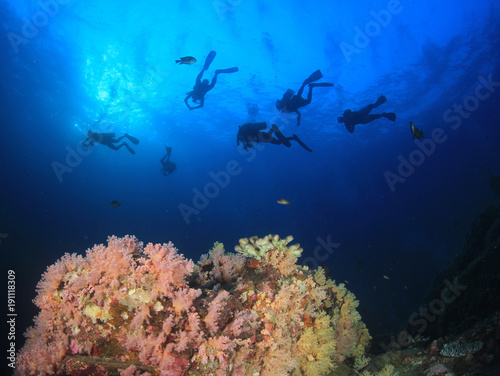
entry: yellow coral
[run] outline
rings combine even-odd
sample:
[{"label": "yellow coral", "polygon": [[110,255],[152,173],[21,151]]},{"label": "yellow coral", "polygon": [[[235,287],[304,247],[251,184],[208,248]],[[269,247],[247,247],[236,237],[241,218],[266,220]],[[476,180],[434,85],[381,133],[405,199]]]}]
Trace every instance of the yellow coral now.
[{"label": "yellow coral", "polygon": [[297,258],[301,256],[303,250],[298,243],[288,247],[288,243],[292,241],[294,237],[289,236],[284,239],[280,239],[279,235],[269,234],[263,238],[259,238],[256,236],[249,238],[243,238],[239,240],[239,245],[235,246],[235,250],[247,257],[251,257],[256,259],[261,260],[267,252],[273,249],[292,254]]},{"label": "yellow coral", "polygon": [[305,329],[298,342],[298,350],[302,357],[300,367],[304,376],[319,376],[324,375],[334,369],[333,355],[335,352],[335,346],[334,331],[330,324],[328,316],[324,313],[314,321],[314,325]]}]

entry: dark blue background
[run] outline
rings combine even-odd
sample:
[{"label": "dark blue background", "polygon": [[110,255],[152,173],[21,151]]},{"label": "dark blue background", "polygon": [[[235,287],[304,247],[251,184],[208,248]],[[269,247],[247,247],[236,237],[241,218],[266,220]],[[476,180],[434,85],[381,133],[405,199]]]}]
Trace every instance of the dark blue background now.
[{"label": "dark blue background", "polygon": [[[173,242],[180,251],[196,261],[219,240],[231,252],[240,238],[277,232],[282,238],[291,234],[304,247],[304,257],[313,265],[324,239],[341,245],[318,263],[327,265],[332,279],[347,283],[360,301],[360,311],[372,334],[399,330],[418,307],[429,279],[459,251],[472,221],[495,197],[487,185],[491,174],[500,174],[499,84],[479,93],[487,98],[474,102],[480,76],[500,82],[498,2],[482,0],[470,5],[453,2],[373,1],[347,5],[339,1],[318,1],[314,6],[300,1],[214,1],[202,5],[195,1],[152,2],[76,1],[63,2],[1,1],[0,78],[1,173],[0,244],[4,281],[9,268],[15,270],[17,279],[18,341],[37,310],[31,302],[41,273],[66,252],[82,253],[94,244],[106,242],[107,236],[133,234],[145,242]],[[247,104],[259,105],[257,120],[278,124],[285,135],[297,134],[315,151],[310,154],[295,144],[291,147],[268,145],[248,153],[236,147],[237,126],[249,121]],[[288,87],[298,90],[303,79],[318,68],[322,70],[325,82],[334,82],[335,88],[315,88],[313,102],[302,110],[302,125],[297,128],[295,118],[276,113],[274,103]],[[411,138],[409,121],[414,121],[430,141],[433,130],[441,128],[446,136],[404,182],[394,184],[393,191],[385,179],[388,172],[397,174],[401,157],[406,160],[420,148]],[[128,133],[140,139],[135,155],[98,145],[89,153],[68,159],[68,153],[76,153],[89,128],[103,114],[105,121],[91,129]],[[203,108],[189,112],[183,102],[210,49],[218,53],[205,77],[210,79],[215,69],[239,66],[239,73],[220,75]],[[373,112],[397,112],[395,124],[384,119],[358,126],[352,135],[335,119],[347,108],[357,109],[376,100],[383,93],[389,101]],[[187,224],[178,207],[182,204],[192,206],[196,191],[213,185],[211,175],[225,170],[228,162],[237,163],[238,172]],[[162,176],[159,161],[165,152],[164,143],[173,148],[172,159],[179,169],[169,177]],[[442,118],[456,104],[465,105],[476,107],[460,119],[461,124]],[[189,54],[199,59],[194,65],[175,65],[174,60]],[[58,177],[53,167],[63,165],[71,169]],[[281,207],[276,201],[284,197],[292,203]],[[110,207],[111,200],[119,200],[121,207]],[[28,25],[37,21],[36,36]]]}]

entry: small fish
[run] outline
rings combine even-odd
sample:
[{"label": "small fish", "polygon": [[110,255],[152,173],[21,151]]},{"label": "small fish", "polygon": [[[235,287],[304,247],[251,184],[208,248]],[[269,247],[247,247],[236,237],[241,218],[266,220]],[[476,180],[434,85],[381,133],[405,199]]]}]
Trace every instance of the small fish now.
[{"label": "small fish", "polygon": [[185,64],[189,65],[195,63],[197,61],[196,58],[195,58],[191,56],[184,56],[186,57],[181,57],[180,60],[176,60],[175,62],[179,64]]},{"label": "small fish", "polygon": [[121,205],[120,202],[119,202],[115,200],[114,200],[110,202],[110,206],[113,207],[119,207]]},{"label": "small fish", "polygon": [[386,275],[383,275],[383,278],[389,280],[391,279]]},{"label": "small fish", "polygon": [[277,203],[281,204],[282,205],[290,205],[291,203],[291,202],[285,199],[280,199],[276,201],[278,202]]},{"label": "small fish", "polygon": [[416,139],[414,138],[420,139],[424,137],[424,134],[422,130],[420,130],[416,127],[415,126],[413,122],[410,122],[410,126],[412,135],[412,139]]}]

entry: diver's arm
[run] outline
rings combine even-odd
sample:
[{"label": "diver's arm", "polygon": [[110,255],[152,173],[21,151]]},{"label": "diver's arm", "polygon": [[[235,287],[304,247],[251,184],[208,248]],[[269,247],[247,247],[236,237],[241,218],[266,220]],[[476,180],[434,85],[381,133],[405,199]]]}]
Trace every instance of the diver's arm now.
[{"label": "diver's arm", "polygon": [[[90,137],[87,137],[81,144],[84,146],[91,148],[94,144],[94,143]],[[89,143],[86,142],[89,141]]]},{"label": "diver's arm", "polygon": [[296,112],[298,116],[297,121],[297,126],[300,126],[301,114],[298,110],[295,110],[295,112]]},{"label": "diver's arm", "polygon": [[190,110],[192,109],[188,102],[188,99],[192,97],[192,95],[190,91],[186,97],[185,97],[184,101],[186,105]]},{"label": "diver's arm", "polygon": [[190,107],[189,106],[190,110],[199,108],[203,107],[204,103],[204,98],[201,98],[200,103],[198,106],[194,106]]}]

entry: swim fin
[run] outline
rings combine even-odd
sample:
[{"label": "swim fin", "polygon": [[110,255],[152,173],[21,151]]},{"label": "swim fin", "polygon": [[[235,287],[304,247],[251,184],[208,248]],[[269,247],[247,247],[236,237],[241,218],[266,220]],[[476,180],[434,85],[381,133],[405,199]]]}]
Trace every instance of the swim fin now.
[{"label": "swim fin", "polygon": [[123,142],[122,145],[126,147],[131,154],[135,154],[135,151],[125,142]]},{"label": "swim fin", "polygon": [[233,67],[231,68],[223,69],[219,69],[215,71],[216,74],[223,73],[231,73],[238,72],[238,67]]},{"label": "swim fin", "polygon": [[318,70],[314,72],[305,80],[308,85],[310,83],[316,81],[322,78],[323,76],[320,70]]},{"label": "swim fin", "polygon": [[308,85],[312,88],[313,87],[332,87],[335,85],[331,83],[312,83]]},{"label": "swim fin", "polygon": [[126,136],[133,144],[137,145],[139,142],[140,141],[136,138],[127,134],[125,134],[125,138]]},{"label": "swim fin", "polygon": [[301,146],[306,150],[310,152],[314,151],[313,150],[309,148],[306,144],[304,144],[300,138],[296,135],[294,134],[292,137],[298,142],[300,146]]},{"label": "swim fin", "polygon": [[375,107],[377,107],[383,104],[387,101],[387,98],[385,96],[381,95],[378,99],[376,103],[375,102]]},{"label": "swim fin", "polygon": [[392,121],[396,121],[396,114],[394,113],[383,113],[382,115],[388,119]]},{"label": "swim fin", "polygon": [[207,56],[203,69],[203,70],[207,70],[212,62],[216,56],[216,51],[210,51],[210,52]]}]

